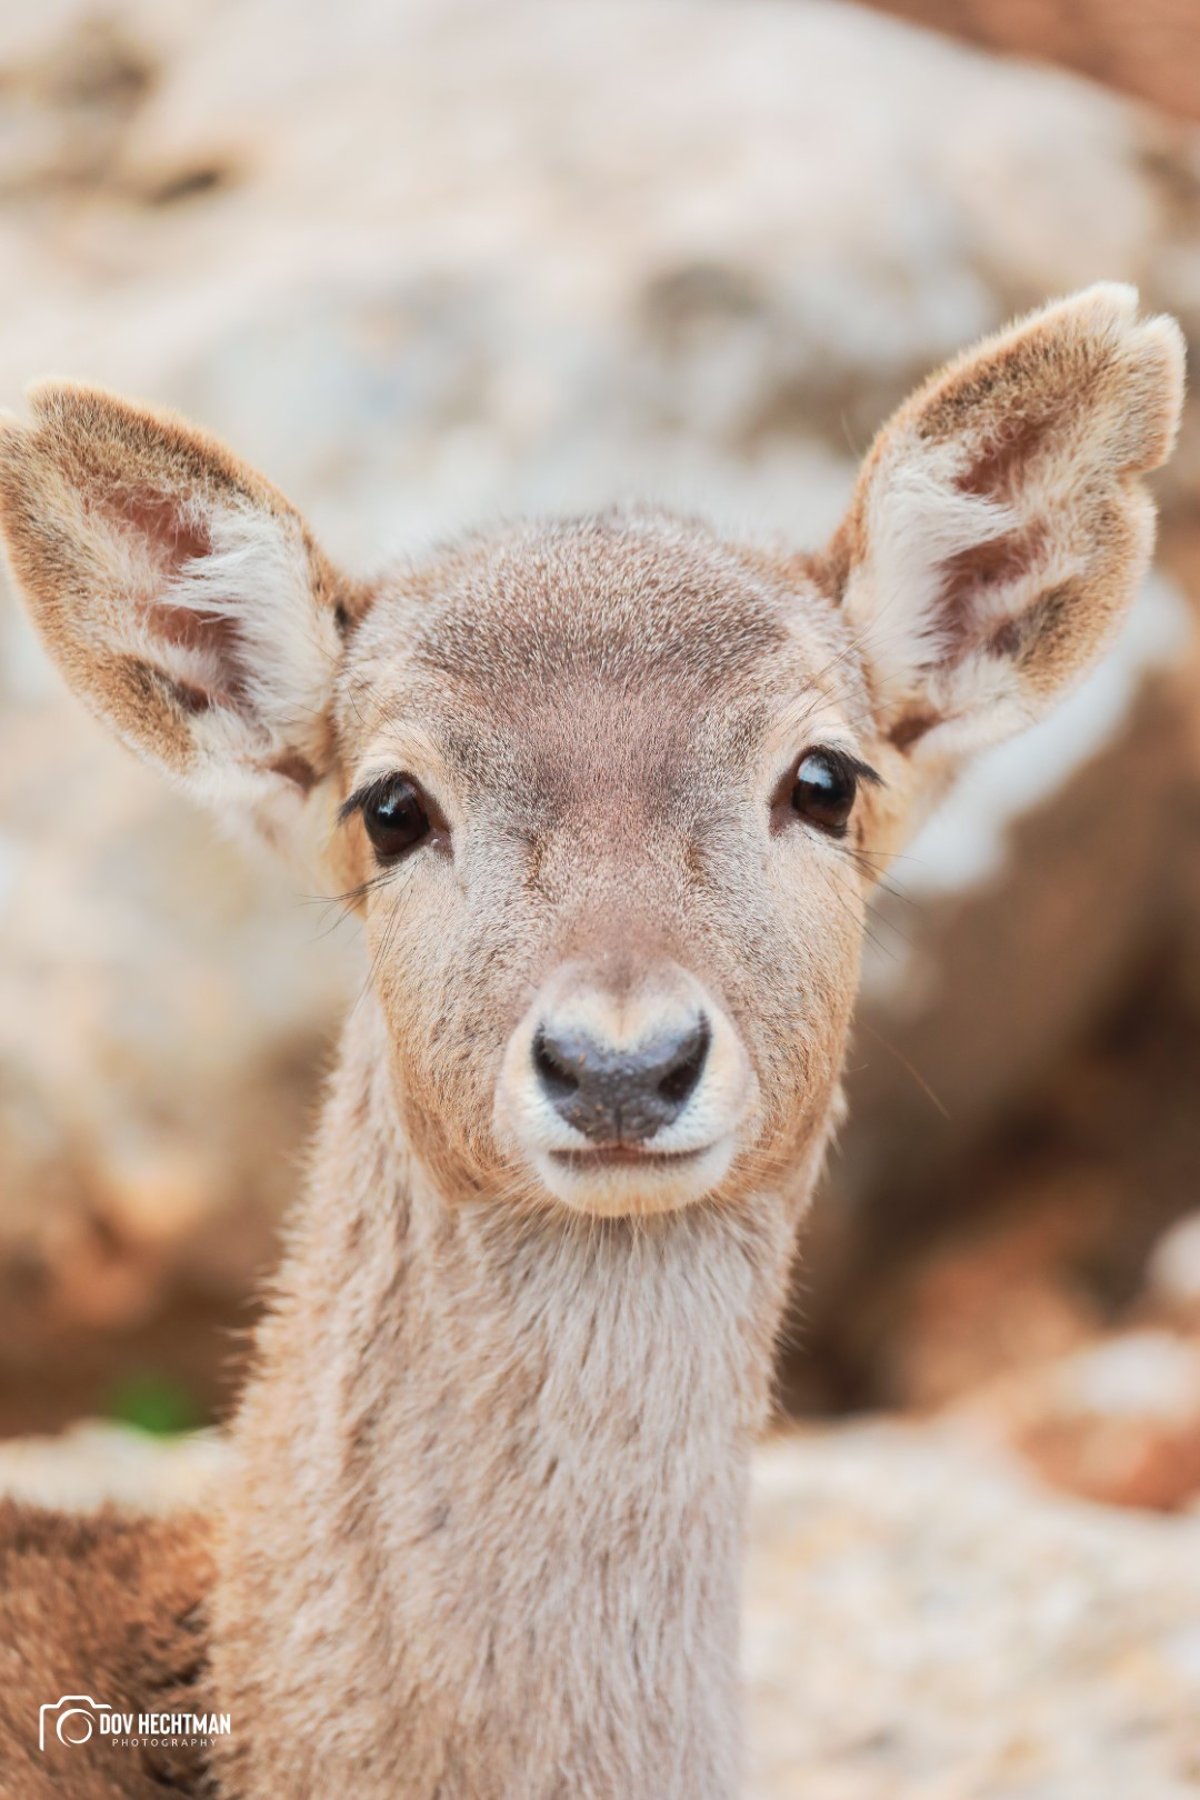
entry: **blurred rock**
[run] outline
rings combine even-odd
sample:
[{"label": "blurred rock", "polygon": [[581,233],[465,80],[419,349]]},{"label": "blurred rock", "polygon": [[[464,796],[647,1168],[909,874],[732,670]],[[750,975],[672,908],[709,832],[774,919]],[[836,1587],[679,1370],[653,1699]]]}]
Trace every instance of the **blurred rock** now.
[{"label": "blurred rock", "polygon": [[1190,752],[1200,684],[1193,616],[1179,590],[1161,581],[1149,587],[1110,657],[1044,724],[978,759],[930,823],[888,871],[873,910],[849,1092],[855,1124],[836,1166],[839,1194],[894,1209],[896,1190],[917,1196],[984,1128],[1032,1090],[1086,1027],[1119,999],[1132,974],[1169,932],[1183,909],[1179,847],[1195,792],[1196,773]]},{"label": "blurred rock", "polygon": [[[2,840],[0,984],[0,1428],[28,1418],[25,1389],[40,1395],[49,1368],[68,1369],[75,1404],[102,1405],[138,1333],[155,1335],[166,1307],[183,1320],[187,1295],[206,1323],[206,1359],[217,1367],[229,1357],[209,1318],[236,1309],[273,1256],[275,1222],[295,1186],[322,1060],[328,1053],[353,964],[350,938],[314,943],[315,932],[336,922],[338,907],[306,903],[272,867],[254,868],[201,816],[123,754],[75,705],[56,695],[46,705],[10,703],[3,719],[7,754],[0,765]],[[107,1350],[80,1357],[80,1333],[113,1343],[111,1370]],[[180,1343],[181,1371],[194,1354]]]},{"label": "blurred rock", "polygon": [[87,1421],[56,1437],[33,1437],[0,1444],[0,1493],[26,1502],[73,1512],[90,1510],[107,1501],[145,1514],[202,1506],[219,1481],[227,1460],[226,1448],[216,1435],[204,1432],[171,1438],[156,1438],[140,1432]]},{"label": "blurred rock", "polygon": [[745,1646],[750,1701],[751,1793],[759,1800],[1132,1800],[1185,1800],[1200,1773],[1200,1516],[1169,1519],[1104,1511],[1047,1495],[948,1428],[890,1425],[820,1431],[768,1445],[756,1471]]},{"label": "blurred rock", "polygon": [[907,1192],[897,1177],[872,1206],[841,1214],[834,1182],[814,1220],[804,1258],[803,1298],[782,1370],[787,1403],[795,1410],[948,1404],[1002,1373],[1028,1369],[1101,1332],[1145,1322],[1187,1325],[1145,1290],[1146,1267],[1175,1222],[1193,1210],[1200,1187],[1200,1132],[1195,1100],[1200,1073],[1200,1017],[1180,985],[1177,941],[1169,938],[1134,975],[1120,1002],[1040,1080],[1035,1092],[949,1166]]},{"label": "blurred rock", "polygon": [[[0,18],[0,242],[8,275],[0,386],[11,402],[31,375],[62,370],[184,408],[262,465],[308,510],[330,549],[357,566],[495,512],[585,507],[633,492],[711,512],[737,529],[814,543],[832,529],[871,431],[926,369],[1014,311],[1096,278],[1129,278],[1200,326],[1200,165],[1190,136],[1068,77],[988,60],[848,5],[514,0],[351,0],[336,11],[249,0],[226,19],[198,0],[125,0],[100,15],[81,0],[56,0]],[[64,697],[11,609],[0,607],[0,920],[0,1389],[26,1389],[58,1332],[151,1333],[166,1306],[237,1304],[263,1260],[294,1177],[323,1046],[355,978],[353,960],[283,877],[250,870],[202,822],[104,743]],[[1056,725],[988,763],[945,824],[893,872],[918,905],[882,896],[877,935],[900,951],[870,967],[849,1146],[811,1247],[818,1293],[844,1294],[836,1274],[895,1225],[887,1196],[918,1193],[1028,1087],[1117,990],[1173,903],[1169,866],[1185,772],[1179,737],[1195,709],[1188,612],[1163,582],[1148,594],[1117,655]],[[1162,490],[1173,519],[1189,510],[1199,462],[1190,426],[1180,465]]]},{"label": "blurred rock", "polygon": [[1141,1330],[1123,1333],[1053,1362],[1021,1379],[1004,1383],[986,1398],[987,1417],[999,1425],[1007,1441],[1030,1461],[1044,1479],[1081,1497],[1113,1505],[1171,1512],[1189,1505],[1200,1493],[1200,1343],[1190,1343],[1166,1331]]},{"label": "blurred rock", "polygon": [[499,509],[586,504],[648,487],[805,539],[831,525],[852,463],[884,413],[930,366],[1015,310],[1098,277],[1140,280],[1156,303],[1200,304],[1178,259],[1200,216],[1190,141],[1146,114],[1058,74],[999,64],[844,4],[585,0],[565,10],[541,1],[353,0],[338,15],[252,0],[221,30],[200,0],[125,0],[98,38],[91,9],[62,0],[49,10],[0,22],[14,149],[62,110],[61,82],[29,86],[28,69],[96,64],[95,89],[109,94],[114,62],[145,68],[123,117],[119,179],[11,200],[4,224],[37,286],[17,283],[0,368],[14,393],[32,367],[65,367],[187,406],[274,469],[338,542],[369,557],[379,539],[440,530]]},{"label": "blurred rock", "polygon": [[1151,1313],[1200,1332],[1200,1210],[1183,1218],[1161,1238],[1152,1251],[1146,1270],[1146,1304]]},{"label": "blurred rock", "polygon": [[1031,1369],[1095,1340],[1104,1317],[1096,1297],[1076,1274],[1088,1222],[1107,1209],[1091,1184],[1058,1180],[1050,1204],[1031,1206],[1023,1216],[985,1220],[942,1241],[922,1246],[873,1299],[865,1294],[854,1322],[864,1357],[875,1361],[877,1386],[873,1402],[913,1408],[938,1408],[963,1398],[1003,1375]]},{"label": "blurred rock", "polygon": [[1004,0],[872,0],[886,10],[977,43],[994,51],[1061,63],[1097,81],[1137,95],[1193,121],[1200,118],[1200,10],[1194,0],[1139,0],[1137,32],[1128,30],[1128,14],[1118,0],[1023,0],[1017,7]]},{"label": "blurred rock", "polygon": [[0,147],[3,151],[0,197],[29,196],[102,188],[115,177],[128,128],[154,83],[155,67],[140,38],[112,17],[80,9],[78,15],[23,49],[10,43],[0,100]]}]

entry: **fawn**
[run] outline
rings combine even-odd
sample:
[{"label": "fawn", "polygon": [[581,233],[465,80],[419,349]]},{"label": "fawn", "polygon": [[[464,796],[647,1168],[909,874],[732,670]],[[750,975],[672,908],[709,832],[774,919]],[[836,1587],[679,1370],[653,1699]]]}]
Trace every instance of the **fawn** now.
[{"label": "fawn", "polygon": [[[1138,477],[1168,457],[1182,403],[1182,338],[1169,318],[1139,319],[1134,291],[1107,284],[1031,315],[936,374],[885,426],[866,459],[843,524],[820,555],[777,554],[730,545],[696,522],[634,510],[482,534],[371,582],[339,575],[284,498],[201,432],[88,387],[45,383],[0,438],[0,515],[14,572],[48,648],[86,703],[181,787],[303,854],[318,852],[363,919],[372,978],[346,1029],[310,1176],[232,1433],[233,1469],[211,1519],[67,1518],[10,1503],[0,1515],[0,1789],[13,1798],[185,1792],[235,1799],[725,1800],[739,1790],[739,1578],[750,1450],[764,1418],[793,1242],[833,1127],[871,883],[968,754],[1041,716],[1110,641],[1151,555],[1154,511]],[[202,1751],[35,1742],[39,1704],[80,1693],[129,1710],[228,1712],[233,1728]]]}]

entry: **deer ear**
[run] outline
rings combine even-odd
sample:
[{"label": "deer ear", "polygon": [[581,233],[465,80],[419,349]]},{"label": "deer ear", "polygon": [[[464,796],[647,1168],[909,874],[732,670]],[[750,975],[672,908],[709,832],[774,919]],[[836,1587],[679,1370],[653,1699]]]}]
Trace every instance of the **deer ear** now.
[{"label": "deer ear", "polygon": [[881,733],[916,762],[945,765],[1036,720],[1107,647],[1151,558],[1155,513],[1139,477],[1167,460],[1183,403],[1183,340],[1171,318],[1138,319],[1135,290],[1104,284],[1039,312],[962,356],[920,389],[885,426],[865,461],[851,507],[829,553],[832,576],[862,655]]},{"label": "deer ear", "polygon": [[332,747],[329,702],[341,650],[339,583],[297,514],[270,485],[199,431],[91,388],[47,382],[31,392],[32,424],[7,419],[0,428],[0,521],[15,575],[46,646],[80,696],[123,740],[208,802],[248,813],[274,837],[331,767]]}]

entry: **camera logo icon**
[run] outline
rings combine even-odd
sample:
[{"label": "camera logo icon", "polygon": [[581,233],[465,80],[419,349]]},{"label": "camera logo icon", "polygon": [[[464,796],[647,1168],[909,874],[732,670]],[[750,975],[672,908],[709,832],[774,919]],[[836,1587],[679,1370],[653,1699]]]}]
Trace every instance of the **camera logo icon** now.
[{"label": "camera logo icon", "polygon": [[39,1709],[39,1749],[45,1752],[48,1734],[53,1734],[63,1745],[79,1745],[88,1742],[93,1736],[98,1718],[113,1711],[108,1703],[97,1701],[87,1695],[63,1696],[58,1702],[43,1704]]}]

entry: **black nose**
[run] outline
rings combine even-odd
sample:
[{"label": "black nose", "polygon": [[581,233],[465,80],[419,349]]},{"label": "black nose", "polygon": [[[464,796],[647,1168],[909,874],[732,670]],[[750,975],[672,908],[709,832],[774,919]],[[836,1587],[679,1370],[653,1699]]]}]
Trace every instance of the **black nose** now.
[{"label": "black nose", "polygon": [[533,1056],[540,1083],[561,1116],[590,1140],[607,1144],[645,1142],[678,1117],[697,1085],[708,1053],[711,1032],[704,1016],[685,1028],[631,1049],[613,1050],[582,1032],[543,1026],[534,1039]]}]

